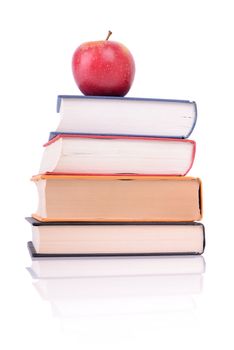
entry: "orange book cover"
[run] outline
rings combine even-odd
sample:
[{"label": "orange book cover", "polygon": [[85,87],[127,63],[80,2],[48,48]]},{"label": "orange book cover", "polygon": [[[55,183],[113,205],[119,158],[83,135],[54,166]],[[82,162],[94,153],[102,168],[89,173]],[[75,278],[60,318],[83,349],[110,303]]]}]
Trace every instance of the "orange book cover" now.
[{"label": "orange book cover", "polygon": [[38,187],[39,199],[38,211],[31,216],[41,221],[91,221],[100,222],[107,221],[111,222],[116,221],[137,222],[141,221],[145,222],[150,221],[181,222],[183,221],[190,222],[202,219],[202,198],[201,179],[192,177],[170,176],[134,175],[112,175],[94,174],[90,175],[78,174],[76,175],[41,175],[33,176],[32,179]]}]

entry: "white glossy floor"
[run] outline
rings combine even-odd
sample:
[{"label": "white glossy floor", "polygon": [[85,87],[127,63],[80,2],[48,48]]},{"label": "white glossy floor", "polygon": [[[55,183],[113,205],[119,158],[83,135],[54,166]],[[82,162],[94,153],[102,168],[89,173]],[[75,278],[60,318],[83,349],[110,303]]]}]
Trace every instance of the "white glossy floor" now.
[{"label": "white glossy floor", "polygon": [[[53,348],[60,349],[68,348],[97,349],[141,349],[145,347],[152,349],[159,346],[164,349],[198,349],[206,349],[216,346],[232,349],[234,345],[232,334],[233,323],[232,318],[234,310],[233,294],[234,290],[232,268],[231,247],[226,247],[230,255],[224,254],[222,242],[218,252],[195,257],[116,258],[98,259],[85,258],[77,259],[31,260],[25,245],[20,254],[13,248],[18,260],[17,264],[10,264],[10,260],[3,268],[2,282],[2,315],[4,315],[4,330],[2,339],[6,338],[9,350],[17,344],[27,349]],[[210,238],[209,246],[216,241]]]}]

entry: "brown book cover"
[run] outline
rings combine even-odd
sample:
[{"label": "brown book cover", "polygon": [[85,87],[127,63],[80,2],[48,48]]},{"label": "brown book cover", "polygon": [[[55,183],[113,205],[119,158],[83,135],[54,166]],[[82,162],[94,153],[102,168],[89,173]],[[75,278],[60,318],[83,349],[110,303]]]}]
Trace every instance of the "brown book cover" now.
[{"label": "brown book cover", "polygon": [[91,175],[38,175],[31,178],[37,186],[39,197],[38,209],[32,216],[41,221],[93,221],[100,222],[105,221],[109,222],[116,221],[146,222],[150,221],[157,222],[163,221],[168,222],[178,222],[182,221],[189,222],[200,220],[202,216],[202,206],[201,183],[200,179],[192,177],[170,176],[130,175],[98,175],[95,174]]}]

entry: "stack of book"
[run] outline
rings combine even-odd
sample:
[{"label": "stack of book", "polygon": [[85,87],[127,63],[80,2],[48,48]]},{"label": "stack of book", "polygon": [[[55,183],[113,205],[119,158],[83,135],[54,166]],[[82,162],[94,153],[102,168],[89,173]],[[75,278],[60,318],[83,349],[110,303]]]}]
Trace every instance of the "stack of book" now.
[{"label": "stack of book", "polygon": [[203,253],[205,244],[204,227],[199,221],[202,216],[201,182],[199,178],[185,176],[191,168],[195,157],[195,142],[187,139],[191,133],[196,123],[197,113],[195,102],[180,100],[166,100],[138,98],[75,96],[58,96],[57,109],[61,117],[57,130],[51,133],[43,154],[39,175],[32,178],[38,189],[39,200],[38,209],[28,220],[32,226],[32,242],[27,243],[33,257],[62,256],[117,255],[195,254]]}]

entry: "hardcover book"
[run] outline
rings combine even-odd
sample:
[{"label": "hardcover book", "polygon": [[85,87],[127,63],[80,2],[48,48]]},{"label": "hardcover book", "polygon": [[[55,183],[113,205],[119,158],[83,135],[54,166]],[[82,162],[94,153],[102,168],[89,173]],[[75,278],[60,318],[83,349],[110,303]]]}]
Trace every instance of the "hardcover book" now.
[{"label": "hardcover book", "polygon": [[187,138],[191,133],[196,123],[197,113],[195,102],[183,100],[170,100],[142,98],[118,97],[113,97],[75,96],[59,95],[57,102],[57,111],[60,115],[60,121],[56,132],[61,133],[76,133],[126,135],[136,135],[160,137]]},{"label": "hardcover book", "polygon": [[86,135],[78,134],[74,135],[64,134],[59,134],[46,144],[40,168],[39,173],[68,173],[72,174],[81,173],[86,173],[115,174],[122,173],[166,175],[185,175],[192,166],[195,155],[195,142],[190,140],[158,138],[121,136]]},{"label": "hardcover book", "polygon": [[198,178],[169,176],[169,177],[133,175],[39,175],[32,178],[37,187],[39,196],[39,202],[37,211],[32,216],[41,221],[135,221],[193,221],[200,220],[202,215],[201,182]]},{"label": "hardcover book", "polygon": [[132,222],[115,222],[111,223],[105,222],[101,223],[89,222],[75,222],[71,223],[67,222],[40,222],[32,218],[26,218],[32,224],[32,241],[28,245],[32,257],[84,256],[139,255],[158,255],[181,254],[202,254],[205,246],[205,237],[204,226],[199,223],[146,223],[142,222],[136,223]]}]

